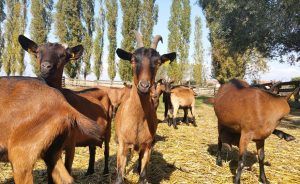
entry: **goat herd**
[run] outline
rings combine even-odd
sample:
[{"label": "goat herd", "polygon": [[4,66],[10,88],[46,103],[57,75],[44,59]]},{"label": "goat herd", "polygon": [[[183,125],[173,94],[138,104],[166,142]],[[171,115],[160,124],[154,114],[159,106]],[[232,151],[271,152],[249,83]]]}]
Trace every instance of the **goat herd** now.
[{"label": "goat herd", "polygon": [[[122,88],[97,87],[74,91],[62,87],[62,78],[64,66],[69,62],[74,62],[81,57],[84,48],[80,45],[71,48],[57,43],[47,43],[39,45],[22,35],[19,36],[19,42],[23,49],[36,57],[40,67],[41,78],[21,77],[0,77],[0,161],[11,162],[15,184],[23,184],[33,183],[32,171],[35,163],[39,158],[43,159],[47,165],[48,183],[72,183],[73,179],[70,175],[76,146],[88,146],[90,155],[87,174],[93,174],[94,168],[96,146],[102,147],[104,141],[104,174],[109,173],[109,144],[111,136],[111,120],[115,117],[116,142],[118,143],[117,158],[117,174],[116,183],[124,183],[124,173],[129,151],[134,150],[139,153],[138,170],[140,175],[139,183],[147,183],[146,170],[150,157],[158,122],[156,112],[161,94],[162,94],[165,107],[165,118],[170,126],[177,128],[176,115],[179,108],[184,108],[184,122],[188,123],[187,113],[189,109],[193,117],[192,124],[196,127],[195,114],[195,94],[192,89],[182,86],[173,86],[162,79],[155,83],[155,75],[160,65],[167,61],[173,61],[176,57],[176,52],[160,55],[156,50],[157,45],[162,38],[158,35],[154,38],[150,48],[145,48],[140,33],[134,31],[138,47],[133,53],[120,49],[116,50],[117,55],[122,59],[131,62],[133,74],[133,83]],[[255,141],[257,147],[261,182],[268,183],[264,171],[264,140],[272,133],[288,141],[294,139],[294,137],[279,130],[275,129],[281,118],[288,114],[290,109],[287,101],[288,97],[281,97],[260,89],[249,86],[246,82],[239,80],[233,80],[221,86],[214,100],[214,107],[218,122],[218,145],[217,164],[222,165],[220,154],[222,143],[239,146],[239,157],[238,168],[235,183],[239,183],[244,159],[244,154],[250,141]],[[63,150],[65,150],[65,163],[64,165],[61,156]],[[171,119],[167,114],[171,111]]]}]

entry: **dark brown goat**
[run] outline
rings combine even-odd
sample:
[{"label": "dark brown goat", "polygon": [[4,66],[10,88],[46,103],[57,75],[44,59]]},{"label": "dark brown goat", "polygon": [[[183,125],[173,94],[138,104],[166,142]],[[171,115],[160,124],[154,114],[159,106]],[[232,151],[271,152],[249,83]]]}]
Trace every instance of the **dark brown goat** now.
[{"label": "dark brown goat", "polygon": [[117,49],[117,55],[122,59],[130,61],[133,73],[133,85],[128,99],[122,103],[117,112],[115,121],[116,125],[116,138],[118,143],[117,160],[117,178],[116,183],[122,183],[124,182],[123,178],[126,165],[127,156],[129,149],[133,149],[139,153],[139,169],[140,176],[139,181],[142,183],[147,183],[146,171],[146,167],[149,163],[151,151],[157,127],[157,118],[153,101],[151,95],[154,83],[155,76],[158,69],[161,64],[168,60],[173,61],[176,57],[176,53],[165,54],[161,56],[156,50],[157,45],[161,37],[157,35],[151,45],[151,48],[144,48],[141,35],[136,31],[135,34],[139,48],[134,51],[134,53],[130,53],[121,49]]},{"label": "dark brown goat", "polygon": [[[22,35],[19,35],[19,42],[23,48],[25,50],[37,57],[41,72],[41,77],[44,78],[49,86],[59,89],[63,94],[69,103],[77,110],[86,116],[97,122],[97,124],[105,127],[103,132],[99,132],[99,136],[104,137],[104,141],[105,147],[104,151],[105,159],[104,174],[108,174],[109,144],[111,133],[111,103],[107,94],[107,93],[102,90],[93,88],[94,89],[87,89],[83,91],[77,92],[62,88],[62,77],[64,66],[71,60],[76,60],[80,58],[83,52],[83,47],[80,45],[70,48],[66,48],[62,45],[57,43],[48,43],[38,46],[36,43]],[[89,166],[86,174],[94,173],[95,152],[96,146],[102,147],[103,140],[97,141],[88,141],[84,135],[72,134],[65,147],[66,153],[66,160],[65,164],[68,171],[71,173],[72,164],[75,151],[75,146],[89,146],[90,155]]]},{"label": "dark brown goat", "polygon": [[72,183],[73,179],[68,173],[60,158],[63,147],[71,132],[77,132],[77,134],[83,134],[91,140],[100,140],[98,132],[102,132],[103,128],[99,126],[81,114],[72,107],[58,90],[49,87],[42,81],[32,78],[26,77],[1,77],[0,80],[0,145],[0,161],[5,162],[11,162],[13,169],[14,180],[16,184],[29,184],[33,183],[32,170],[37,159],[42,158],[45,162],[47,166],[49,183]]},{"label": "dark brown goat", "polygon": [[264,140],[272,133],[276,132],[276,128],[280,121],[284,116],[288,115],[290,108],[287,102],[287,97],[281,97],[259,89],[258,88],[250,87],[249,84],[244,81],[233,79],[229,83],[222,85],[217,94],[214,101],[214,107],[215,113],[218,119],[218,129],[219,135],[218,142],[217,165],[222,165],[221,154],[220,154],[223,142],[230,144],[238,144],[239,148],[239,159],[237,173],[235,179],[235,183],[240,183],[241,174],[244,164],[244,156],[249,142],[252,141],[256,142],[256,147],[257,147],[260,172],[259,180],[264,183],[268,183],[264,170]]}]

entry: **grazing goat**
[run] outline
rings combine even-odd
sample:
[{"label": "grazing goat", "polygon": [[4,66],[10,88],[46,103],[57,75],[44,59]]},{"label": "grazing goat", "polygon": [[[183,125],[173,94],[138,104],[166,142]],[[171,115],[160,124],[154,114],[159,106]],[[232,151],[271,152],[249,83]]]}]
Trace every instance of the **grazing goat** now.
[{"label": "grazing goat", "polygon": [[[36,43],[22,35],[19,35],[19,42],[23,49],[36,56],[40,67],[41,76],[49,86],[59,89],[63,94],[69,103],[77,110],[86,116],[97,122],[98,125],[105,127],[103,132],[99,132],[99,136],[104,137],[104,143],[105,147],[104,152],[105,157],[104,174],[108,174],[109,145],[111,133],[111,103],[107,94],[107,93],[102,90],[94,88],[76,92],[62,88],[62,75],[64,66],[71,60],[76,60],[81,57],[84,48],[80,45],[70,48],[57,43],[48,43],[38,46]],[[90,174],[94,173],[95,154],[96,146],[102,147],[103,140],[97,141],[88,141],[84,135],[72,134],[65,147],[66,153],[66,159],[65,163],[67,170],[71,173],[72,166],[75,150],[75,146],[89,146],[90,155],[89,166],[86,174]]]},{"label": "grazing goat", "polygon": [[0,130],[0,161],[5,162],[12,162],[14,180],[16,184],[29,184],[33,183],[32,170],[37,159],[42,158],[47,165],[48,177],[48,183],[72,183],[73,179],[68,173],[60,158],[64,144],[66,143],[71,132],[76,132],[79,134],[83,134],[91,140],[100,140],[98,132],[102,132],[104,127],[100,127],[91,120],[87,118],[74,109],[66,100],[62,94],[58,90],[51,88],[42,81],[35,78],[23,77],[0,77]]},{"label": "grazing goat", "polygon": [[153,101],[151,95],[157,70],[161,64],[168,60],[173,61],[176,57],[176,53],[169,53],[161,56],[156,50],[158,42],[163,39],[159,35],[155,36],[150,48],[145,48],[143,45],[141,34],[135,31],[135,36],[139,47],[132,53],[130,53],[121,49],[117,49],[116,54],[122,59],[130,61],[132,67],[133,77],[133,84],[128,99],[121,104],[115,118],[116,134],[116,139],[118,144],[117,159],[117,176],[116,183],[122,183],[124,182],[123,178],[126,166],[127,154],[129,149],[133,149],[139,153],[139,161],[138,170],[140,174],[139,182],[143,183],[147,183],[146,171],[146,167],[149,163],[152,146],[157,127],[157,118]]},{"label": "grazing goat", "polygon": [[221,154],[222,143],[235,144],[239,145],[239,157],[237,173],[235,179],[235,183],[240,183],[241,174],[244,164],[244,157],[249,141],[255,141],[258,153],[259,166],[260,170],[259,179],[262,183],[268,183],[264,170],[264,141],[269,135],[273,133],[277,136],[283,132],[275,129],[283,117],[289,114],[290,108],[287,101],[291,94],[287,97],[281,97],[254,87],[249,86],[249,84],[244,81],[233,79],[228,83],[221,86],[214,100],[214,107],[215,113],[218,119],[218,150],[216,163],[220,166],[222,165]]}]

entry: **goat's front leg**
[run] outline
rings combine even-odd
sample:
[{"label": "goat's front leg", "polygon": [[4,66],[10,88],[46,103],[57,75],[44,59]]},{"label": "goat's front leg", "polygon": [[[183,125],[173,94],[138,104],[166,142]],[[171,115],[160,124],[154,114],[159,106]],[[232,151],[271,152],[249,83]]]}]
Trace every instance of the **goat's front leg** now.
[{"label": "goat's front leg", "polygon": [[124,144],[124,142],[119,141],[119,145],[117,153],[117,175],[116,184],[123,184],[124,182],[124,178],[126,163],[127,160],[128,146]]},{"label": "goat's front leg", "polygon": [[149,162],[151,153],[151,146],[149,146],[144,149],[146,150],[141,151],[139,160],[141,161],[140,170],[140,172],[139,183],[143,184],[147,184],[148,183],[147,178],[146,172],[147,170],[147,166]]}]

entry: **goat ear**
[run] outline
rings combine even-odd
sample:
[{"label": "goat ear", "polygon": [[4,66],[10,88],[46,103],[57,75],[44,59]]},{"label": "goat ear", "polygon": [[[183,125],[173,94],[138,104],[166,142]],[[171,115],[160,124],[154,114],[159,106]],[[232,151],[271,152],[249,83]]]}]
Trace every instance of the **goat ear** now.
[{"label": "goat ear", "polygon": [[19,35],[18,40],[23,49],[27,51],[27,52],[36,56],[38,47],[38,45],[33,41],[23,35]]},{"label": "goat ear", "polygon": [[117,54],[119,58],[122,58],[120,59],[131,61],[132,55],[132,53],[130,53],[122,49],[118,48],[116,51]]},{"label": "goat ear", "polygon": [[171,52],[173,53],[170,53],[162,55],[160,59],[161,59],[161,63],[163,63],[169,60],[171,61],[169,62],[171,62],[176,59],[176,52]]},{"label": "goat ear", "polygon": [[70,48],[67,49],[67,52],[71,55],[70,60],[77,60],[82,56],[84,49],[85,48],[81,45],[77,45],[77,46]]}]

